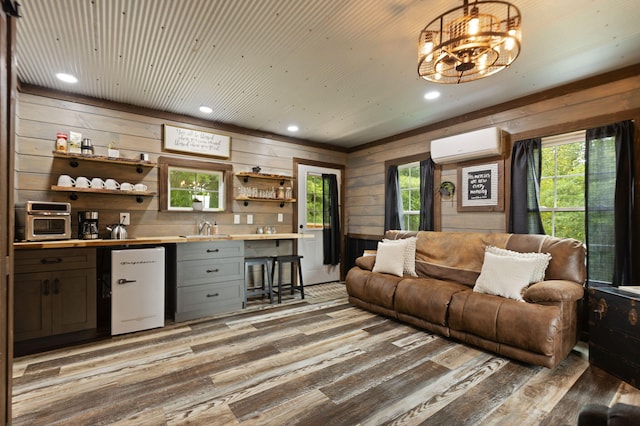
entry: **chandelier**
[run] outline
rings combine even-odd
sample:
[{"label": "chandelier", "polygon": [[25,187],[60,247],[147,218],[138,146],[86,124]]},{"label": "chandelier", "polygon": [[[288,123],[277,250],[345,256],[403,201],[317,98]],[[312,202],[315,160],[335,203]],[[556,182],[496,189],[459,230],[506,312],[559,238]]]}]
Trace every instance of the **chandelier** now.
[{"label": "chandelier", "polygon": [[509,66],[519,56],[521,36],[521,14],[517,7],[505,1],[475,1],[470,5],[468,0],[463,0],[463,5],[447,11],[429,23],[420,33],[418,44],[418,75],[426,80],[439,83],[457,83],[473,81],[489,76]]}]

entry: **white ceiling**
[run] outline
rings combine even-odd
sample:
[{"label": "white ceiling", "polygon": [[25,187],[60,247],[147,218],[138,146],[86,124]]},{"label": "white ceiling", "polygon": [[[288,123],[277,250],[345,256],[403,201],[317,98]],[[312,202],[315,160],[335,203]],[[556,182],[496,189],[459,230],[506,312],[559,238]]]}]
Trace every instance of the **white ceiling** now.
[{"label": "white ceiling", "polygon": [[[594,75],[640,63],[640,0],[512,0],[524,17],[521,55],[510,68],[483,80],[457,85],[441,85],[424,81],[417,76],[417,38],[421,29],[439,14],[462,4],[461,0],[51,0],[20,0],[22,17],[18,22],[17,55],[20,82],[163,111],[172,112],[275,134],[346,147],[360,145]],[[73,73],[80,81],[70,86],[55,79],[56,72]],[[422,95],[435,88],[443,94],[437,101],[426,101]],[[297,124],[301,130],[295,135],[287,132],[288,124]],[[199,105],[211,105],[213,114],[200,113]]]}]

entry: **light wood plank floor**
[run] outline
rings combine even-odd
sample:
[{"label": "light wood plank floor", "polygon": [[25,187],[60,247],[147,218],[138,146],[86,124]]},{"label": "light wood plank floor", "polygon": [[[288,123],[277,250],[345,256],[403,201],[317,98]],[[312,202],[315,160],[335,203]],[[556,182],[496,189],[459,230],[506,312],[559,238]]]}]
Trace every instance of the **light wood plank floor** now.
[{"label": "light wood plank floor", "polygon": [[640,404],[640,391],[589,365],[584,350],[576,350],[554,370],[526,365],[478,350],[353,307],[347,302],[344,284],[332,284],[307,287],[305,300],[290,300],[279,306],[254,305],[243,312],[113,338],[102,342],[18,358],[14,363],[13,412],[15,425],[136,424],[278,425],[431,424],[548,425],[575,424],[580,407],[589,402],[611,404],[617,401]]}]

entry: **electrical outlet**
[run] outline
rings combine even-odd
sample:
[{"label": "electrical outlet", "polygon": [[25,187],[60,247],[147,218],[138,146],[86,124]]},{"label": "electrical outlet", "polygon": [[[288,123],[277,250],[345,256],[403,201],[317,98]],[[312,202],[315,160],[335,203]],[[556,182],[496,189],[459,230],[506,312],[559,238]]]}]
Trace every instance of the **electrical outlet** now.
[{"label": "electrical outlet", "polygon": [[283,215],[282,213],[278,213],[277,220],[279,222],[283,222]]},{"label": "electrical outlet", "polygon": [[247,223],[248,225],[252,225],[253,223],[253,216],[252,214],[248,214],[247,217]]},{"label": "electrical outlet", "polygon": [[120,218],[119,223],[123,225],[130,225],[130,213],[126,212],[121,212],[120,214]]},{"label": "electrical outlet", "polygon": [[234,214],[234,218],[233,223],[236,224],[240,224],[240,215],[238,214]]}]

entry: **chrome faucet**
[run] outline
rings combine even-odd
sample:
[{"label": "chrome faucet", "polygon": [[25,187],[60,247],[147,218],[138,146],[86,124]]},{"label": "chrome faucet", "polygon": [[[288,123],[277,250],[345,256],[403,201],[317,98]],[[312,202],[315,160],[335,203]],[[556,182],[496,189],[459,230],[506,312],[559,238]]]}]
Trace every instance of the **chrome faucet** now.
[{"label": "chrome faucet", "polygon": [[201,235],[211,235],[211,223],[208,221],[204,219],[199,222],[198,227],[198,234]]}]

